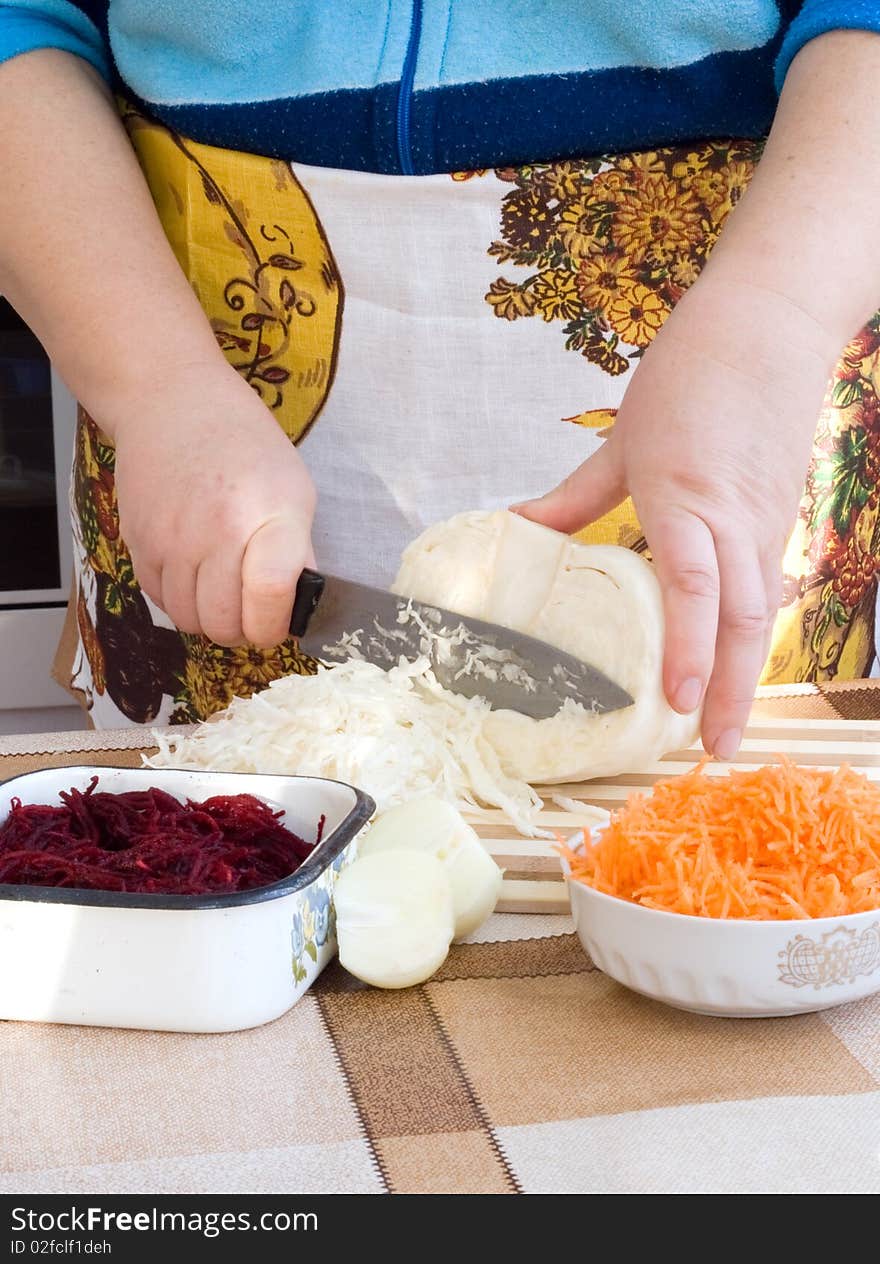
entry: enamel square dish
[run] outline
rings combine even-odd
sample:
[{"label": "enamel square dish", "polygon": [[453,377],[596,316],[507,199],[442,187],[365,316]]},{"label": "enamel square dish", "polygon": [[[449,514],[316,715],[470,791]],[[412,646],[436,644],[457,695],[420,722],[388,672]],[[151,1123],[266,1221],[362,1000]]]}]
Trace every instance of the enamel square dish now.
[{"label": "enamel square dish", "polygon": [[358,836],[375,809],[371,798],[344,783],[310,777],[88,766],[47,769],[13,778],[0,786],[0,821],[6,820],[13,796],[28,804],[57,804],[59,792],[75,786],[83,791],[97,774],[99,790],[117,793],[159,787],[180,800],[249,793],[285,810],[282,823],[305,839],[314,839],[320,816],[327,817],[321,843],[293,875],[269,886],[230,895],[171,896],[0,884],[0,1019],[6,1019],[193,1032],[219,1032],[251,1028],[282,1015],[302,996],[336,951],[331,897],[338,872],[355,857]]},{"label": "enamel square dish", "polygon": [[[652,909],[598,891],[570,877],[567,864],[563,861],[574,923],[583,947],[601,970],[630,989],[677,1008],[708,1015],[736,1017],[770,1017],[808,1013],[854,1001],[880,991],[880,909],[842,917],[769,921],[706,918]],[[576,851],[583,836],[577,834],[567,845]]]}]

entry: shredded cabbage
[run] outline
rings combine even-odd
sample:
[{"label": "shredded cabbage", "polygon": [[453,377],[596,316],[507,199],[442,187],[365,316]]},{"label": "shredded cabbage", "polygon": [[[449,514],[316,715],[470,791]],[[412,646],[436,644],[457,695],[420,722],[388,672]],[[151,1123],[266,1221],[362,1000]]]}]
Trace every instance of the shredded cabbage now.
[{"label": "shredded cabbage", "polygon": [[481,697],[466,698],[442,689],[433,674],[427,657],[411,662],[401,661],[387,672],[364,660],[353,659],[331,668],[320,667],[316,676],[287,675],[248,699],[236,698],[226,710],[188,732],[155,731],[159,752],[145,761],[149,766],[323,776],[351,783],[373,796],[380,811],[415,798],[435,794],[467,812],[498,808],[520,834],[532,837],[555,837],[536,825],[544,801],[526,781],[506,775],[487,733],[488,703]]}]

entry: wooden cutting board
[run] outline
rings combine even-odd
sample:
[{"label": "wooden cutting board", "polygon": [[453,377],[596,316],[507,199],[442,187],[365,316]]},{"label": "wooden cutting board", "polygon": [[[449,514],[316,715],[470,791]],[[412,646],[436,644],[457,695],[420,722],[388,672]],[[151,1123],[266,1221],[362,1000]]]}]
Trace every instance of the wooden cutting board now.
[{"label": "wooden cutting board", "polygon": [[[873,781],[880,781],[880,720],[792,719],[753,716],[738,754],[732,763],[713,763],[706,768],[709,775],[725,775],[732,766],[745,770],[755,769],[782,752],[799,764],[828,768],[848,764]],[[551,842],[520,837],[498,812],[472,822],[497,864],[506,870],[498,912],[567,913],[570,907],[558,857]],[[539,819],[539,826],[569,836],[604,819],[604,813],[622,805],[633,790],[651,786],[657,779],[687,772],[702,755],[700,746],[675,752],[637,772],[599,781],[537,788],[546,805]],[[552,801],[553,794],[577,801],[584,809],[576,813],[560,809]]]}]

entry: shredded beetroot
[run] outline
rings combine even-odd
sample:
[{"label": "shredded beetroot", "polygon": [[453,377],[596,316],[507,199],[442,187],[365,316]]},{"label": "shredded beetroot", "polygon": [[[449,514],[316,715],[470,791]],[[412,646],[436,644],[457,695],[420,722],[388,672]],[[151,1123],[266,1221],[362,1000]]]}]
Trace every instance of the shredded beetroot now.
[{"label": "shredded beetroot", "polygon": [[281,814],[250,794],[216,796],[199,803],[189,800],[184,804],[158,788],[120,793],[97,792],[97,775],[84,792],[75,788],[60,794],[61,805],[26,805],[13,797],[9,816],[0,829],[0,883],[163,894],[199,894],[241,892],[269,885],[295,872],[321,839],[325,818],[320,818],[314,843],[307,843],[280,824]]}]

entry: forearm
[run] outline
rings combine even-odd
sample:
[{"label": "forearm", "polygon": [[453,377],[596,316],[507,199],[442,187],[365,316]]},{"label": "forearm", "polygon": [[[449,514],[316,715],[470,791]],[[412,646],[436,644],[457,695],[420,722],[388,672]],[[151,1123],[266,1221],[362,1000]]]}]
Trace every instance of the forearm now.
[{"label": "forearm", "polygon": [[163,377],[190,363],[223,361],[209,325],[164,236],[147,187],[105,85],[86,62],[57,50],[40,50],[0,66],[0,288],[40,338],[70,388],[112,436],[126,402]]},{"label": "forearm", "polygon": [[880,36],[869,32],[835,31],[817,38],[800,50],[788,73],[766,149],[751,184],[725,226],[700,283],[706,286],[745,285],[800,310],[816,327],[816,346],[831,360],[880,304],[880,250],[878,246],[878,207],[880,203],[880,131],[875,125],[878,86],[880,82]]}]

